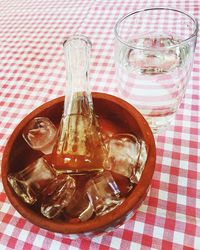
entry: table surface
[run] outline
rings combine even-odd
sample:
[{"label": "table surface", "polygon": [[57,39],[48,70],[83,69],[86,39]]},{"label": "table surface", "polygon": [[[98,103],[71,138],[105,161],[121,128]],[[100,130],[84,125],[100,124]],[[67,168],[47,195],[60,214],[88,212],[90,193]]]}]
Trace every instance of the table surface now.
[{"label": "table surface", "polygon": [[[76,32],[88,36],[93,44],[90,72],[90,82],[92,90],[118,95],[117,88],[114,78],[115,69],[113,59],[113,49],[114,39],[113,28],[118,18],[131,11],[149,6],[172,6],[189,12],[199,18],[200,14],[200,4],[198,0],[152,0],[148,1],[132,0],[121,0],[117,1],[99,0],[0,0],[0,159],[2,159],[3,152],[7,141],[13,130],[22,119],[35,108],[49,100],[65,94],[66,82],[62,44],[66,37]],[[150,191],[146,199],[133,218],[114,231],[106,235],[85,239],[74,239],[61,234],[49,232],[34,225],[23,218],[11,205],[4,191],[1,179],[0,180],[0,249],[74,249],[200,249],[200,97],[200,47],[197,43],[193,69],[190,81],[187,87],[186,94],[174,121],[164,134],[157,136],[157,161]]]}]

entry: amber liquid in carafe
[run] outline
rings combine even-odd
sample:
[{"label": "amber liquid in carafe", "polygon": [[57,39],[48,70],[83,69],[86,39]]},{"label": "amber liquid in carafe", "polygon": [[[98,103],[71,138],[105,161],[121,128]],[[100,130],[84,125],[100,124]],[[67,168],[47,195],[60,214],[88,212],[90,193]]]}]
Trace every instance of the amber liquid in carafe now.
[{"label": "amber liquid in carafe", "polygon": [[103,170],[104,163],[106,156],[106,151],[104,146],[98,121],[93,109],[93,105],[91,93],[88,86],[88,63],[91,43],[84,37],[77,36],[71,38],[64,43],[65,58],[66,64],[68,84],[65,98],[64,113],[60,125],[58,139],[54,148],[52,156],[53,164],[57,171],[80,174],[86,172]]}]

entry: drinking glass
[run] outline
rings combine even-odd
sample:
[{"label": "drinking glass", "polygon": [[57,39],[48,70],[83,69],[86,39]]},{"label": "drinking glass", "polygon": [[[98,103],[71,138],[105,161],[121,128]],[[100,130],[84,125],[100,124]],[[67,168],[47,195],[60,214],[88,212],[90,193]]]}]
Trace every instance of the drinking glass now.
[{"label": "drinking glass", "polygon": [[186,87],[191,74],[194,53],[196,44],[198,29],[198,22],[194,17],[182,11],[169,8],[150,8],[136,11],[128,14],[119,19],[115,26],[115,55],[116,75],[119,91],[121,96],[137,108],[144,116],[155,134],[165,129],[174,117],[185,93]]}]

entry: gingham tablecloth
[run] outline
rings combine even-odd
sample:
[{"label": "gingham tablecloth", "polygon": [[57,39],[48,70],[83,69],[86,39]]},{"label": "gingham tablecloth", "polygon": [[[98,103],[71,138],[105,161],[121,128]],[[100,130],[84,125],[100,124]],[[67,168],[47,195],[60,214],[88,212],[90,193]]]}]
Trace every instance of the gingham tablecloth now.
[{"label": "gingham tablecloth", "polygon": [[[93,44],[90,72],[90,84],[93,91],[108,92],[118,96],[117,88],[114,78],[113,46],[114,42],[113,28],[117,19],[128,12],[138,9],[151,6],[169,6],[185,10],[200,18],[200,5],[199,0],[154,0],[150,1],[132,0],[116,0],[97,0],[0,0],[0,159],[2,159],[3,150],[9,137],[16,126],[27,114],[40,105],[65,93],[65,70],[64,66],[62,45],[64,38],[76,32],[89,36]],[[109,234],[92,238],[75,240],[65,235],[49,232],[34,225],[27,221],[13,208],[5,194],[2,183],[0,178],[0,249],[54,249],[102,249],[200,249],[200,72],[200,51],[199,42],[197,44],[192,75],[182,104],[172,124],[165,133],[157,137],[157,161],[150,191],[143,204],[135,215],[125,224]]]}]

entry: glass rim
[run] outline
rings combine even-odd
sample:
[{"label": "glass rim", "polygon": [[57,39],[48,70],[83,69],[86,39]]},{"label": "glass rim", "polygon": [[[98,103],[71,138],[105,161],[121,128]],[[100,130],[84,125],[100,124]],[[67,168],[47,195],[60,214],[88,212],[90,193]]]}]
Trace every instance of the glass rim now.
[{"label": "glass rim", "polygon": [[[148,8],[145,8],[130,12],[127,14],[121,17],[116,23],[114,29],[115,38],[128,47],[135,49],[149,51],[153,51],[157,50],[157,51],[169,49],[177,48],[178,46],[183,45],[194,38],[195,37],[197,37],[198,32],[199,28],[198,21],[194,16],[182,10],[173,8],[161,7],[152,7]],[[190,18],[193,22],[195,27],[193,32],[188,38],[184,39],[177,43],[178,44],[166,46],[162,48],[152,48],[135,46],[127,42],[119,35],[118,30],[121,23],[128,17],[141,12],[148,11],[150,10],[167,10],[181,13]]]}]

